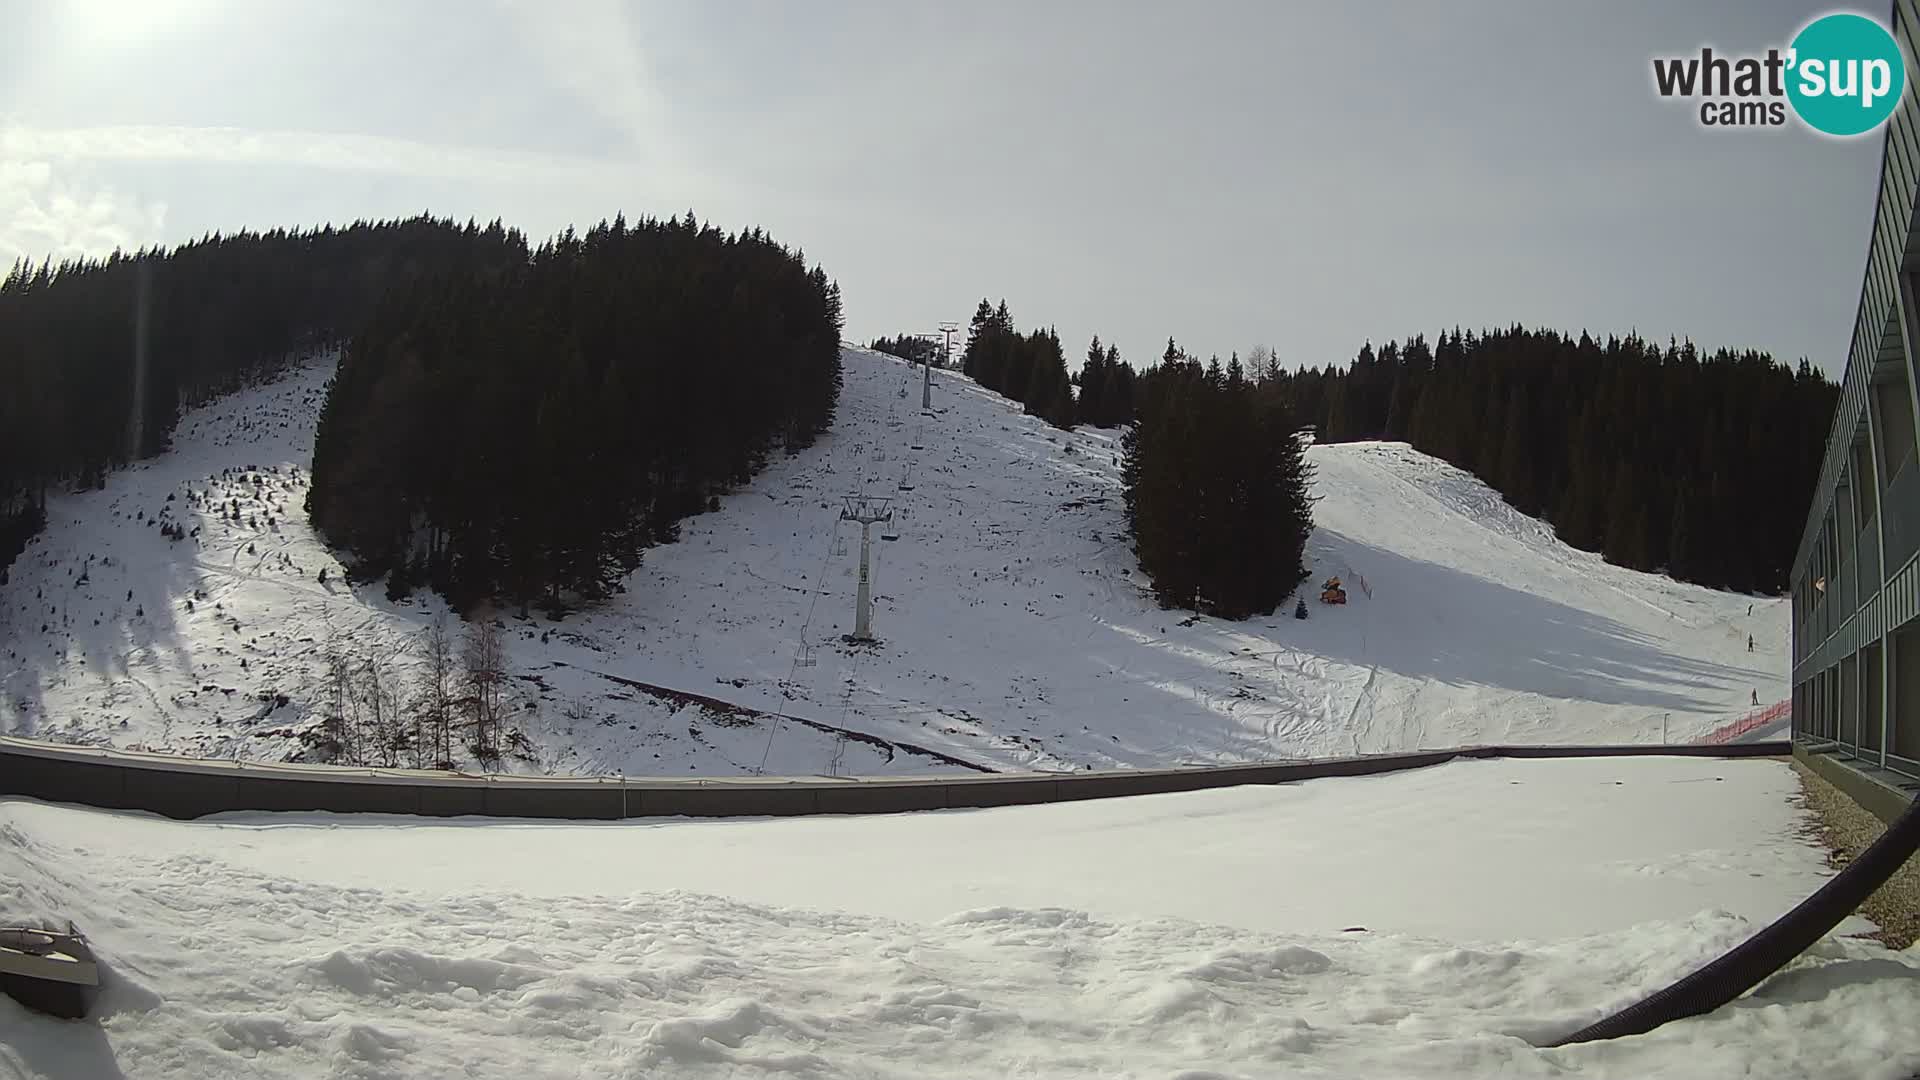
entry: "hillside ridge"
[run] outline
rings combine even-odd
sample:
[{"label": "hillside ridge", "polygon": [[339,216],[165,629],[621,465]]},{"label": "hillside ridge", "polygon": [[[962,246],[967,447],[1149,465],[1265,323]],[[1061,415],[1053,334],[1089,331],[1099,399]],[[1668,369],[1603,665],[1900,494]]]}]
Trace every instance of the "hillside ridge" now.
[{"label": "hillside ridge", "polygon": [[[837,422],[814,447],[781,459],[647,556],[622,595],[561,622],[494,614],[509,643],[519,772],[890,773],[956,766],[882,747],[911,745],[982,767],[1062,769],[1171,766],[1497,742],[1640,742],[1689,739],[1785,692],[1785,603],[1720,593],[1611,565],[1565,545],[1468,474],[1395,442],[1313,446],[1317,529],[1309,545],[1310,597],[1329,574],[1349,577],[1349,605],[1230,623],[1154,607],[1128,546],[1119,483],[1119,431],[1052,429],[954,372],[934,372],[934,412],[919,410],[919,373],[893,357],[848,347]],[[18,560],[0,596],[0,730],[49,739],[271,760],[310,754],[329,647],[387,659],[404,675],[413,638],[445,608],[431,596],[390,602],[379,583],[351,586],[300,510],[313,426],[331,361],[322,355],[284,377],[183,416],[172,451],[109,477],[105,490],[53,498],[47,531]],[[877,649],[849,646],[860,530],[838,519],[844,495],[891,496],[896,519],[872,541]],[[728,726],[614,680],[697,690],[760,715],[797,714],[877,741],[760,720]]]}]

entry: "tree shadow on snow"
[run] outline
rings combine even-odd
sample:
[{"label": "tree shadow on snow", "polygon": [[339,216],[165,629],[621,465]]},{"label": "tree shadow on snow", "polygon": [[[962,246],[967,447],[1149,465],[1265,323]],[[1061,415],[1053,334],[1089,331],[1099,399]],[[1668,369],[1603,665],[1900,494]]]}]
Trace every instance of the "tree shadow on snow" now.
[{"label": "tree shadow on snow", "polygon": [[[193,668],[192,649],[180,622],[185,603],[202,577],[192,539],[170,543],[145,536],[146,527],[126,526],[119,543],[101,544],[101,553],[75,549],[52,551],[43,532],[16,562],[16,571],[30,560],[48,568],[44,595],[36,599],[19,580],[5,597],[15,604],[13,641],[20,655],[3,688],[16,725],[4,734],[31,736],[66,718],[46,715],[45,690],[63,678],[101,685],[130,679],[130,658],[144,653],[153,665],[188,672]],[[67,580],[59,570],[85,567],[87,581]],[[156,698],[151,705],[160,716],[167,712],[169,704]],[[141,694],[154,692],[136,679]]]},{"label": "tree shadow on snow", "polygon": [[[1345,562],[1364,574],[1375,595],[1370,599],[1350,583],[1347,607],[1316,610],[1301,646],[1333,659],[1451,685],[1476,684],[1553,697],[1651,709],[1710,711],[1744,708],[1750,688],[1769,676],[1760,670],[1677,656],[1665,642],[1617,621],[1483,577],[1379,548],[1322,528],[1314,536],[1323,564]],[[1278,630],[1293,620],[1283,610],[1271,624]],[[1310,593],[1318,582],[1310,580],[1301,589]]]}]

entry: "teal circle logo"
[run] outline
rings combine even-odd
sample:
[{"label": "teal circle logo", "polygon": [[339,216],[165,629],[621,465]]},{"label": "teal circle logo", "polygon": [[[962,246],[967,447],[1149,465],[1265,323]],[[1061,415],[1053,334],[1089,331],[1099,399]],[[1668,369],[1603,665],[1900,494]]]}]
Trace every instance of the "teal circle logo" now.
[{"label": "teal circle logo", "polygon": [[1875,20],[1853,13],[1834,13],[1810,22],[1792,41],[1789,52],[1787,96],[1797,115],[1812,128],[1832,136],[1854,136],[1877,129],[1899,104],[1905,89],[1906,67],[1901,49],[1891,34]]}]

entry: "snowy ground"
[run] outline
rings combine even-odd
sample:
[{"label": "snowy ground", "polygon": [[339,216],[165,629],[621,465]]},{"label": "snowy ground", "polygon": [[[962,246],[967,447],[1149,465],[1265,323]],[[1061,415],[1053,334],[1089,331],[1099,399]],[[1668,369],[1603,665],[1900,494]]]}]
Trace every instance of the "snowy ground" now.
[{"label": "snowy ground", "polygon": [[[805,454],[779,461],[715,512],[686,522],[682,542],[652,551],[617,602],[558,624],[506,615],[525,752],[510,765],[529,772],[890,773],[954,767],[896,747],[917,744],[987,768],[1081,768],[1256,760],[1491,742],[1637,742],[1686,741],[1786,693],[1786,603],[1718,593],[1615,567],[1562,545],[1471,477],[1396,443],[1319,447],[1313,582],[1335,572],[1349,581],[1350,605],[1234,624],[1154,608],[1124,538],[1115,431],[1055,432],[963,378],[937,373],[934,416],[918,410],[918,374],[892,358],[851,348],[836,428]],[[409,641],[441,609],[435,600],[388,603],[380,586],[348,587],[300,510],[326,365],[314,364],[278,383],[202,408],[182,422],[174,452],[111,477],[105,490],[54,499],[49,530],[17,561],[0,596],[0,731],[63,740],[271,760],[300,752],[299,733],[315,724],[328,643],[407,666]],[[874,539],[877,651],[849,649],[859,530],[837,520],[843,494],[894,496],[896,541]],[[662,696],[649,687],[709,695],[749,710],[730,716]],[[876,746],[765,717],[782,713],[879,737]],[[178,543],[162,538],[154,518],[201,532]]]},{"label": "snowy ground", "polygon": [[0,998],[0,1076],[13,1077],[846,1077],[1721,1077],[1905,1077],[1920,1066],[1920,955],[1836,937],[1732,1007],[1634,1039],[1555,1050],[1534,1049],[1706,961],[1819,886],[1824,854],[1797,836],[1793,774],[1777,762],[1667,759],[1462,762],[1406,774],[1059,805],[865,818],[545,824],[259,814],[195,822],[0,801],[0,912],[73,917],[90,931],[111,972],[97,1028],[33,1017]]}]

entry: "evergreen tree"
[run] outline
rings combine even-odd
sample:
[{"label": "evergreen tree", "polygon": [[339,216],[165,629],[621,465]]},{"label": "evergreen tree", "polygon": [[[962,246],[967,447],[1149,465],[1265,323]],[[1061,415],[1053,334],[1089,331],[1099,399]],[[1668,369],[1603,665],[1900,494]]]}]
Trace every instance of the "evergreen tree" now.
[{"label": "evergreen tree", "polygon": [[963,349],[961,365],[963,373],[985,385],[982,370],[987,349],[981,340],[994,328],[994,311],[988,300],[982,297],[970,321],[967,338]]},{"label": "evergreen tree", "polygon": [[1331,442],[1351,441],[1354,437],[1351,433],[1353,427],[1349,417],[1349,406],[1347,397],[1348,379],[1343,373],[1334,373],[1325,378],[1325,408],[1318,427],[1322,441]]},{"label": "evergreen tree", "polygon": [[1020,403],[1027,414],[1038,416],[1057,427],[1071,428],[1077,419],[1072,377],[1068,374],[1058,333],[1052,329],[1035,330],[1023,335],[1016,332],[1004,300],[997,309],[991,309],[984,299],[976,313],[963,360],[963,370],[981,385]]},{"label": "evergreen tree", "polygon": [[1076,381],[1078,387],[1077,410],[1083,422],[1100,425],[1109,412],[1108,398],[1111,379],[1106,364],[1106,353],[1097,334],[1094,334]]},{"label": "evergreen tree", "polygon": [[99,487],[113,469],[166,449],[181,412],[273,375],[292,357],[349,340],[362,329],[385,297],[407,295],[427,279],[460,267],[477,274],[501,272],[527,257],[525,238],[495,222],[485,227],[423,217],[307,230],[213,234],[173,249],[157,248],[93,259],[17,263],[0,281],[0,568],[43,526],[47,491],[65,486]]},{"label": "evergreen tree", "polygon": [[1510,390],[1506,411],[1506,422],[1501,430],[1499,464],[1493,485],[1507,496],[1508,501],[1524,513],[1538,516],[1539,512],[1531,434],[1532,424],[1524,385],[1516,385]]},{"label": "evergreen tree", "polygon": [[1102,412],[1098,424],[1104,427],[1118,426],[1130,420],[1134,414],[1134,390],[1136,379],[1135,370],[1123,361],[1117,346],[1109,345],[1106,352],[1105,369],[1109,381],[1103,397]]},{"label": "evergreen tree", "polygon": [[1691,503],[1684,489],[1678,492],[1670,519],[1667,547],[1667,572],[1677,578],[1690,577],[1695,571],[1691,539],[1691,524],[1689,520]]},{"label": "evergreen tree", "polygon": [[338,548],[358,581],[386,576],[394,593],[424,582],[463,608],[489,598],[557,615],[619,589],[648,546],[674,538],[680,519],[708,508],[718,494],[749,479],[775,451],[796,452],[830,425],[840,383],[841,302],[836,284],[758,230],[729,235],[687,218],[601,224],[583,235],[568,231],[505,268],[473,266],[428,279],[380,304],[345,350],[320,416],[307,506],[317,530]]},{"label": "evergreen tree", "polygon": [[1791,368],[1754,351],[1704,353],[1691,342],[1650,343],[1636,335],[1596,337],[1509,326],[1476,333],[1455,328],[1436,337],[1429,362],[1424,338],[1363,348],[1347,368],[1287,373],[1265,391],[1330,441],[1403,436],[1418,449],[1478,475],[1522,512],[1549,519],[1562,540],[1628,566],[1666,572],[1705,585],[1743,590],[1784,589],[1807,501],[1817,479],[1838,388],[1803,361]]},{"label": "evergreen tree", "polygon": [[939,346],[927,337],[903,333],[895,337],[881,337],[873,339],[868,346],[872,350],[889,354],[916,364],[928,364],[939,366]]},{"label": "evergreen tree", "polygon": [[1275,388],[1248,378],[1236,355],[1224,368],[1215,361],[1204,369],[1170,343],[1161,363],[1138,378],[1134,419],[1123,439],[1123,489],[1134,548],[1162,606],[1200,608],[1229,619],[1272,612],[1305,577],[1303,554],[1311,526],[1308,471],[1302,446],[1281,410],[1265,406]]},{"label": "evergreen tree", "polygon": [[1399,374],[1392,384],[1383,438],[1392,441],[1407,441],[1410,437],[1413,416],[1425,383],[1430,362],[1424,337],[1415,337],[1402,353]]}]

